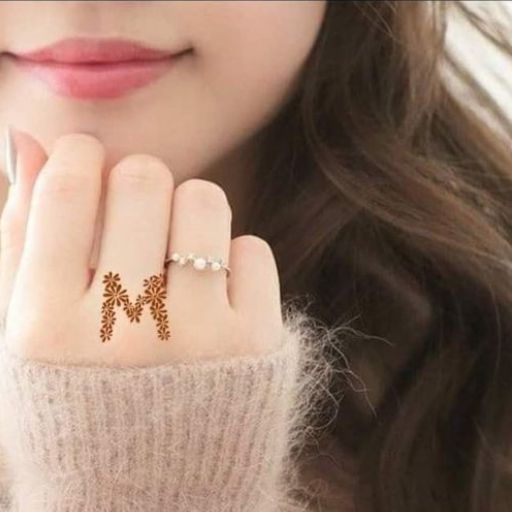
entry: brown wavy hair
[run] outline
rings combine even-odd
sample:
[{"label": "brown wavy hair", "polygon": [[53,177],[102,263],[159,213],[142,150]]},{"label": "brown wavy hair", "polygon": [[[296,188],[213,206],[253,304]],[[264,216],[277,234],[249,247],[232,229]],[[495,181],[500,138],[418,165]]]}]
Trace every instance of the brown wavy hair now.
[{"label": "brown wavy hair", "polygon": [[[328,326],[347,326],[329,349],[336,353],[339,369],[329,391],[337,399],[322,412],[335,418],[327,427],[337,444],[357,461],[354,483],[355,509],[367,512],[504,511],[512,507],[512,271],[512,156],[510,148],[512,126],[502,110],[445,44],[448,15],[457,13],[502,51],[512,56],[511,48],[499,29],[460,2],[394,1],[339,2],[329,2],[321,30],[307,62],[297,91],[262,133],[259,187],[247,232],[256,233],[271,243],[278,264],[284,298],[307,297],[309,312]],[[447,82],[442,69],[450,70],[471,96],[472,104],[483,108],[497,123],[486,122]],[[347,386],[348,379],[355,377],[367,387]],[[334,466],[342,471],[342,459]]]}]

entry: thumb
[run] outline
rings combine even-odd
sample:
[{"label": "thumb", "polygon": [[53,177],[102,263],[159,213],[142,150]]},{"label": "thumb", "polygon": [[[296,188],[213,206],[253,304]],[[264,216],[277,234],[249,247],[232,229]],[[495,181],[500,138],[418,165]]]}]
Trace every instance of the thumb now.
[{"label": "thumb", "polygon": [[[6,201],[0,219],[0,321],[3,322],[11,295],[24,244],[25,235],[31,200],[33,187],[39,171],[48,157],[41,144],[28,133],[10,127],[10,136],[15,154],[15,182],[10,184]],[[4,147],[4,174],[7,175],[9,134],[6,132]]]}]

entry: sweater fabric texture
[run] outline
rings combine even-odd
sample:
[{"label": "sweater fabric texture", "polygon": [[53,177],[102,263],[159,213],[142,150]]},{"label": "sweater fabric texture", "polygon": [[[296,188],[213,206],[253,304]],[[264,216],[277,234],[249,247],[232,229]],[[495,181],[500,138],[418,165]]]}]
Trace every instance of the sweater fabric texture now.
[{"label": "sweater fabric texture", "polygon": [[10,352],[0,342],[0,512],[133,512],[137,511],[202,512],[294,512],[311,510],[300,491],[299,455],[308,440],[308,427],[323,399],[332,373],[332,364],[325,355],[325,338],[310,317],[292,306],[284,311],[284,326],[281,346],[269,353],[144,367],[71,366],[24,359]]}]

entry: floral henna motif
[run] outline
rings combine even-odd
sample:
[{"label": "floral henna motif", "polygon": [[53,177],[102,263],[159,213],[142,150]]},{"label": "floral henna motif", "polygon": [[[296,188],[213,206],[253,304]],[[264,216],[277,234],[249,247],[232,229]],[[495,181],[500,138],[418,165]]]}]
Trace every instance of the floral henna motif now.
[{"label": "floral henna motif", "polygon": [[116,320],[115,311],[115,307],[122,306],[130,321],[139,323],[144,304],[150,304],[150,311],[153,318],[157,323],[157,330],[159,338],[163,340],[168,340],[170,336],[168,324],[168,315],[165,307],[164,300],[166,297],[166,276],[165,272],[160,274],[154,275],[143,281],[144,287],[144,295],[138,294],[135,302],[132,305],[126,290],[122,287],[118,273],[109,272],[105,274],[102,282],[105,284],[105,290],[103,296],[105,299],[101,309],[102,315],[102,327],[100,331],[101,342],[107,341],[112,337],[114,324]]}]

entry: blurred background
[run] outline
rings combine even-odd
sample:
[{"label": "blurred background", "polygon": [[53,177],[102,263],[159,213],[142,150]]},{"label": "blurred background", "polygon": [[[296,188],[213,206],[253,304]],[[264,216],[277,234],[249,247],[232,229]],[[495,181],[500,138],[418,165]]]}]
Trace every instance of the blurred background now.
[{"label": "blurred background", "polygon": [[[468,23],[461,21],[459,16],[453,15],[448,23],[447,38],[447,46],[453,51],[455,56],[468,66],[475,80],[483,86],[497,100],[505,115],[512,118],[512,88],[511,67],[512,63],[485,38],[475,31]],[[512,38],[512,1],[504,0],[487,0],[479,1],[475,0],[467,1],[462,2],[476,14],[492,21],[507,37]],[[492,124],[492,120],[479,107],[478,101],[461,88],[460,92],[467,100],[469,106],[486,118]],[[455,88],[460,86],[454,77],[447,76]]]}]

